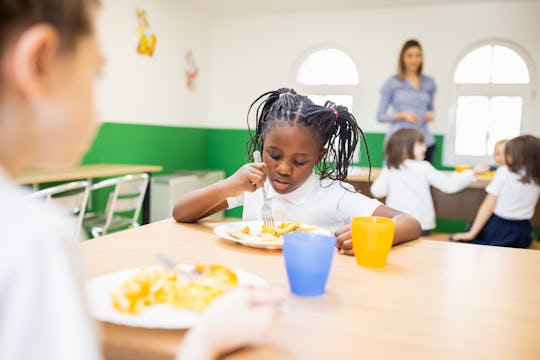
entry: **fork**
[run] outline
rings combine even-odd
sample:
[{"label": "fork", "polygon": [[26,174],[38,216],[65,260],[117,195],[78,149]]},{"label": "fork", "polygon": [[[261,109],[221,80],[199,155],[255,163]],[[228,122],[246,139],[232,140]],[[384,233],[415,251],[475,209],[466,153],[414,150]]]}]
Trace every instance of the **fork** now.
[{"label": "fork", "polygon": [[189,270],[182,268],[178,267],[176,263],[168,256],[163,253],[156,253],[155,255],[158,260],[169,269],[173,271],[177,274],[181,275],[187,280],[195,280],[200,274],[193,268]]},{"label": "fork", "polygon": [[[264,183],[261,188],[262,190],[263,199],[262,216],[264,225],[268,227],[274,227],[274,220],[272,215],[271,200],[267,198]],[[253,152],[253,157],[255,162],[262,162],[261,153],[257,150]]]}]

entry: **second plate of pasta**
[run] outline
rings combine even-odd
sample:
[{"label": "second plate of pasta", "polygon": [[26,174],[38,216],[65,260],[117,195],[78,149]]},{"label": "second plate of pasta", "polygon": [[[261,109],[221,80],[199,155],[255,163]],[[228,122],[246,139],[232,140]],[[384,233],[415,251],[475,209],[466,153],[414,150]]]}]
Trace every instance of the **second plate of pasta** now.
[{"label": "second plate of pasta", "polygon": [[[221,293],[237,286],[267,286],[266,280],[254,274],[245,271],[228,269],[220,265],[210,265],[218,268],[218,271],[201,276],[197,279],[179,281],[170,279],[171,271],[177,277],[183,277],[185,273],[190,279],[199,265],[185,264],[180,264],[173,270],[157,265],[121,270],[90,279],[86,285],[86,295],[91,316],[97,320],[128,326],[149,328],[176,329],[190,328],[198,323],[205,306]],[[131,306],[133,301],[138,302],[139,297],[143,303],[141,308]],[[167,295],[167,301],[156,299],[162,295]],[[224,283],[228,289],[219,289]],[[151,297],[155,301],[148,301]],[[220,271],[221,268],[228,271]]]}]

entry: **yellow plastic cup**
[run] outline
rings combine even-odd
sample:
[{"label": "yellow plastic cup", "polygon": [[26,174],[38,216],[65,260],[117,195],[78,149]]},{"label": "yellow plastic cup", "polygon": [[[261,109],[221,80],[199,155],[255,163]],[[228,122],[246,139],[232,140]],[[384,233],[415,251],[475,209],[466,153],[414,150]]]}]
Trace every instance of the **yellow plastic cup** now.
[{"label": "yellow plastic cup", "polygon": [[394,236],[395,224],[394,220],[390,218],[370,216],[364,217],[356,217],[352,218],[351,222],[353,249],[356,260],[359,265],[370,267],[381,267],[386,264],[386,260],[391,248]]}]

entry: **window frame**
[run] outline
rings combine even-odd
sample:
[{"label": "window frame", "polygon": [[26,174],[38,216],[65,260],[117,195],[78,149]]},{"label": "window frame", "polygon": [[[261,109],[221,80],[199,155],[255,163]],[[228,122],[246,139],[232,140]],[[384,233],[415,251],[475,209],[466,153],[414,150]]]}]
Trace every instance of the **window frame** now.
[{"label": "window frame", "polygon": [[[460,96],[484,96],[488,97],[499,96],[517,96],[521,97],[523,102],[520,129],[520,134],[531,132],[534,128],[533,101],[537,86],[536,81],[536,73],[532,59],[524,49],[514,42],[498,39],[489,39],[480,41],[470,45],[462,51],[454,62],[449,78],[450,90],[447,129],[444,139],[443,152],[443,165],[448,166],[454,166],[457,164],[467,164],[476,165],[486,163],[488,155],[484,156],[476,156],[456,155],[455,150],[456,126],[457,101]],[[454,76],[461,61],[471,52],[483,46],[492,46],[496,45],[506,47],[516,52],[523,60],[529,72],[529,84],[498,84],[493,83],[481,84],[463,84],[454,82]]]}]

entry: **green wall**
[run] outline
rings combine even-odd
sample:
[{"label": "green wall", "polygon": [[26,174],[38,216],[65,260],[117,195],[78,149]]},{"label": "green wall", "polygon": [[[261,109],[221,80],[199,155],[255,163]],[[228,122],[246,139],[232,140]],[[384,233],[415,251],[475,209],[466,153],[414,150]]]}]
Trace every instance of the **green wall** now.
[{"label": "green wall", "polygon": [[[121,163],[159,165],[163,166],[163,171],[159,174],[168,174],[178,170],[213,169],[224,169],[227,175],[231,174],[247,161],[246,144],[249,138],[248,130],[232,129],[216,129],[113,123],[103,123],[99,129],[93,144],[82,160],[83,164],[98,163]],[[382,166],[384,133],[367,133],[366,138],[369,148],[370,157],[372,166],[378,167]],[[365,149],[362,143],[361,161],[359,165],[364,166],[368,165]],[[435,166],[441,169],[441,151],[435,151]],[[442,136],[436,136],[438,149],[442,149]]]},{"label": "green wall", "polygon": [[[112,163],[162,165],[164,171],[152,175],[168,174],[180,169],[193,170],[207,167],[208,151],[208,131],[204,129],[183,127],[140,125],[136,124],[102,123],[91,147],[82,160],[82,164],[101,163]],[[107,202],[108,191],[103,190],[93,193],[91,206],[94,211],[103,211]],[[139,222],[143,221],[140,217]]]},{"label": "green wall", "polygon": [[160,165],[164,168],[162,174],[171,173],[178,169],[194,170],[206,167],[209,154],[208,147],[208,129],[181,127],[110,123],[102,123],[91,148],[81,162],[85,164],[94,163],[118,163]]},{"label": "green wall", "polygon": [[[230,176],[240,167],[248,161],[246,145],[249,138],[249,134],[248,130],[229,129],[208,129],[208,150],[209,154],[208,161],[208,168],[215,169],[222,169],[226,171],[226,176]],[[227,217],[233,217],[242,218],[242,206],[234,209],[228,210],[225,213]]]},{"label": "green wall", "polygon": [[[368,144],[368,148],[372,166],[375,167],[381,167],[382,165],[384,146],[384,141],[385,133],[366,133],[366,140]],[[442,165],[442,155],[443,137],[440,135],[435,135],[436,147],[434,154],[433,161],[434,165],[437,169],[446,170],[454,170],[450,167],[446,167]],[[365,148],[362,141],[360,161],[360,166],[368,166],[367,156],[366,153]]]},{"label": "green wall", "polygon": [[[113,123],[103,123],[90,150],[83,159],[83,163],[122,163],[159,165],[163,166],[163,171],[157,174],[166,174],[181,170],[212,169],[224,169],[228,177],[247,161],[246,143],[249,138],[248,130],[232,129],[217,129]],[[368,144],[372,166],[378,167],[382,166],[384,133],[366,133],[366,139]],[[436,232],[458,232],[465,230],[466,222],[446,219],[437,219]],[[434,164],[436,168],[450,170],[441,164],[443,136],[437,135],[436,140],[437,149],[434,155]],[[98,208],[104,207],[105,197],[96,197],[92,205]],[[241,217],[241,208],[226,211],[228,217]],[[362,144],[361,160],[359,165],[367,167],[367,157]]]}]

